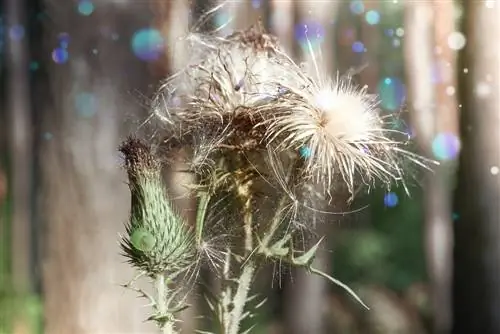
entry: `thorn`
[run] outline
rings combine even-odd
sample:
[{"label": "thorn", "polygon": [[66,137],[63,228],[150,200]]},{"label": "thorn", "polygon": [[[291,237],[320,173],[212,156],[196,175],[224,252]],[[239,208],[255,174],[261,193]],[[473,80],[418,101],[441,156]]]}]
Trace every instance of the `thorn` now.
[{"label": "thorn", "polygon": [[292,263],[299,266],[307,266],[311,265],[312,261],[313,261],[320,243],[323,241],[324,237],[322,237],[315,245],[310,248],[307,252],[300,256],[296,258],[292,257]]}]

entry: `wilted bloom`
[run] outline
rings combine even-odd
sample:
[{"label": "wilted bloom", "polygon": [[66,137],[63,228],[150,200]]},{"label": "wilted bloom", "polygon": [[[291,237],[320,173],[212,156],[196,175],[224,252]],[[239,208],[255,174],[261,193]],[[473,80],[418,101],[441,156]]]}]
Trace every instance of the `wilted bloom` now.
[{"label": "wilted bloom", "polygon": [[[377,183],[390,184],[404,180],[405,161],[410,161],[425,167],[423,159],[405,149],[408,139],[404,133],[388,128],[379,108],[379,98],[367,92],[367,88],[357,86],[350,77],[327,78],[314,59],[315,74],[311,75],[298,65],[279,48],[274,38],[254,28],[225,38],[208,37],[203,35],[191,35],[192,49],[203,49],[203,58],[191,63],[177,76],[162,86],[156,100],[155,112],[169,127],[172,136],[191,144],[201,137],[210,139],[210,150],[203,150],[202,161],[218,149],[232,147],[241,150],[271,150],[298,154],[304,161],[304,175],[315,183],[323,185],[328,194],[341,181],[352,195],[360,184],[371,186]],[[178,105],[171,107],[173,101],[177,101]],[[201,160],[194,155],[193,160]]]}]

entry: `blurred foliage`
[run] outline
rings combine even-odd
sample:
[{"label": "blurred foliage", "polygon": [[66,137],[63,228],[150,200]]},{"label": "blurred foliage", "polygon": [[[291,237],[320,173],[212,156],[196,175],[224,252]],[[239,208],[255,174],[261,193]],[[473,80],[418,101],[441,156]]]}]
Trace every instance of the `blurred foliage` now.
[{"label": "blurred foliage", "polygon": [[384,195],[381,191],[373,193],[370,207],[366,209],[371,217],[371,224],[370,228],[348,229],[340,232],[337,236],[335,242],[335,249],[333,253],[334,269],[335,274],[338,278],[347,282],[358,284],[381,284],[397,291],[401,291],[409,287],[412,283],[425,280],[425,263],[423,237],[423,220],[421,206],[422,194],[415,188],[410,199],[401,188],[392,191],[397,194],[401,202],[393,208],[386,207],[381,199]]},{"label": "blurred foliage", "polygon": [[[25,325],[30,329],[29,333],[42,333],[41,323],[42,311],[42,304],[40,298],[37,294],[29,294],[19,293],[14,290],[11,275],[11,256],[10,252],[11,246],[10,238],[11,230],[9,222],[11,215],[11,200],[9,196],[9,192],[7,192],[7,196],[0,204],[0,243],[0,334],[12,333],[15,325],[15,320],[20,318],[26,321]],[[0,171],[4,171],[8,170],[3,166],[8,166],[5,161],[1,161],[0,166]]]}]

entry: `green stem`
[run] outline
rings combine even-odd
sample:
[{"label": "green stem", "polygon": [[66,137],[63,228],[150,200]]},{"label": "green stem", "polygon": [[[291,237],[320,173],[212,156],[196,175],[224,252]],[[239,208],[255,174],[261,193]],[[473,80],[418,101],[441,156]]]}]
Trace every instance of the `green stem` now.
[{"label": "green stem", "polygon": [[248,298],[248,295],[255,271],[255,266],[254,261],[248,261],[245,265],[241,274],[238,280],[238,287],[234,296],[233,301],[233,307],[230,318],[231,318],[230,328],[227,334],[238,334],[239,329],[242,316],[243,316],[244,308]]},{"label": "green stem", "polygon": [[196,221],[196,239],[197,245],[200,245],[202,241],[203,232],[205,221],[206,214],[208,205],[211,197],[209,193],[205,191],[201,191],[199,197],[200,197],[197,210]]},{"label": "green stem", "polygon": [[229,329],[227,334],[238,334],[246,303],[248,299],[248,295],[255,271],[256,266],[255,262],[251,257],[253,249],[253,216],[251,202],[252,204],[251,181],[247,181],[246,183],[238,185],[237,192],[243,207],[243,220],[245,239],[245,257],[248,259],[244,262],[242,271],[238,281],[237,289],[232,301],[233,307],[231,311]]},{"label": "green stem", "polygon": [[157,322],[163,334],[176,334],[177,332],[174,327],[174,323],[172,320],[165,318],[169,316],[168,311],[167,298],[168,288],[165,280],[165,276],[163,274],[159,274],[156,278],[156,282],[155,282],[157,293],[157,304],[158,316],[162,319]]}]

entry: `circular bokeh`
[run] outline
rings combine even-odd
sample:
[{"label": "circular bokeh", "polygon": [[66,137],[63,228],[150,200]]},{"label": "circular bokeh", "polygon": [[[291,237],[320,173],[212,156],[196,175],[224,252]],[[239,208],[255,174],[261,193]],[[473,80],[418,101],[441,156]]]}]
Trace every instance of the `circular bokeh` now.
[{"label": "circular bokeh", "polygon": [[159,59],[164,52],[165,42],[161,34],[158,30],[151,28],[143,28],[134,33],[131,42],[131,46],[134,53],[138,58],[144,61],[154,61]]}]

